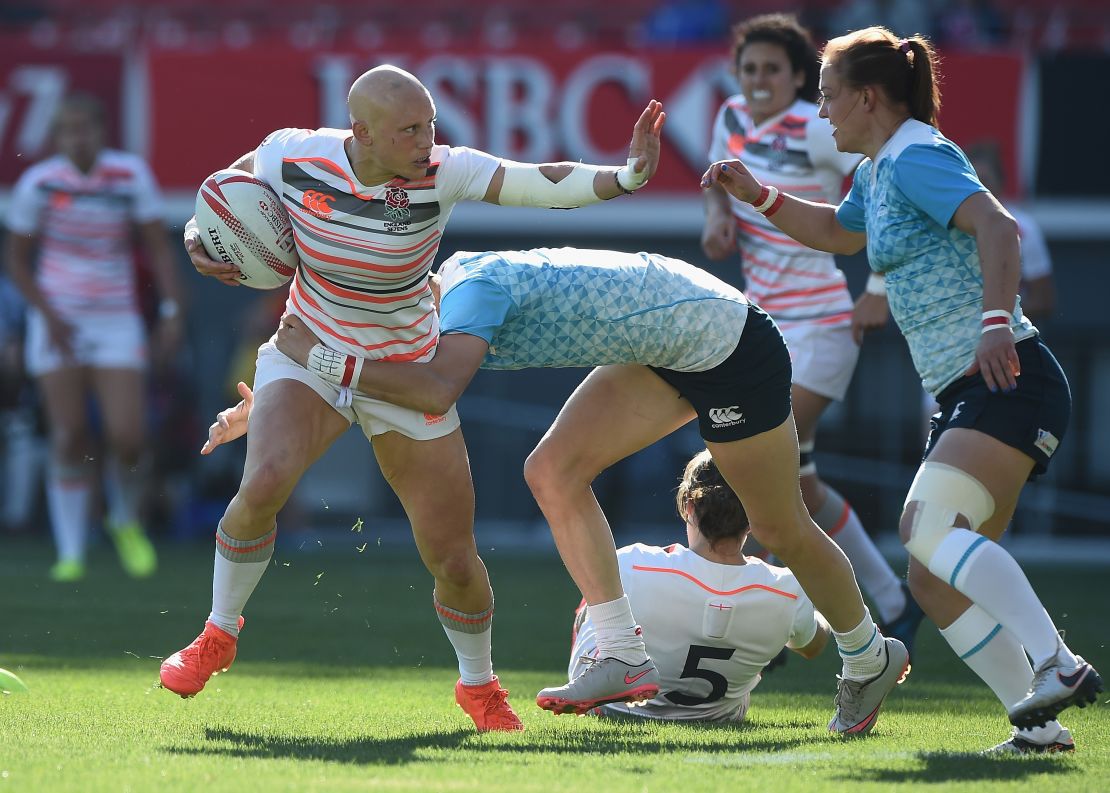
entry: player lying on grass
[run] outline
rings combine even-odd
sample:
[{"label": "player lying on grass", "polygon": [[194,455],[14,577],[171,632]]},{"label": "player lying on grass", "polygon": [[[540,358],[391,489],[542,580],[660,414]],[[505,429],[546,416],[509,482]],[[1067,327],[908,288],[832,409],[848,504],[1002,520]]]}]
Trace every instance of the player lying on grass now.
[{"label": "player lying on grass", "polygon": [[[678,515],[684,521],[688,548],[677,542],[664,548],[636,543],[616,551],[622,585],[644,630],[646,646],[660,674],[660,694],[634,710],[624,703],[611,703],[591,712],[597,715],[629,715],[668,720],[741,721],[746,715],[751,691],[759,684],[761,671],[785,646],[807,658],[815,658],[828,643],[829,626],[809,601],[796,577],[788,570],[742,554],[749,530],[743,507],[706,450],[688,462],[676,496]],[[568,677],[573,681],[598,658],[597,629],[584,600],[576,612]]]},{"label": "player lying on grass", "polygon": [[[436,107],[430,92],[413,74],[384,64],[356,78],[348,97],[350,129],[277,130],[231,166],[253,172],[279,194],[292,222],[300,264],[289,289],[286,312],[301,317],[341,355],[397,361],[427,361],[435,353],[439,329],[428,276],[454,204],[470,200],[508,206],[578,208],[636,191],[656,172],[665,115],[659,102],[650,100],[632,129],[628,163],[617,169],[578,163],[520,164],[470,148],[435,144]],[[184,697],[197,695],[213,674],[228,667],[235,657],[243,610],[268,567],[277,535],[276,517],[306,469],[355,423],[372,445],[381,473],[405,509],[422,562],[434,579],[433,608],[458,658],[460,676],[454,696],[480,731],[523,729],[492,669],[493,593],[473,536],[473,485],[457,412],[451,404],[435,415],[355,394],[341,381],[329,381],[289,360],[268,343],[259,348],[254,383],[257,396],[241,482],[216,529],[211,608],[202,633],[185,648],[169,656],[160,667],[161,685]],[[186,225],[185,243],[197,271],[228,284],[238,284],[238,268],[206,257],[195,221]]]},{"label": "player lying on grass", "polygon": [[[790,410],[791,367],[785,343],[771,319],[736,289],[689,264],[655,254],[568,249],[455,254],[439,270],[441,337],[434,358],[421,364],[367,361],[327,348],[294,316],[284,318],[276,338],[277,349],[323,378],[356,384],[361,394],[435,415],[451,408],[479,368],[506,369],[597,366],[566,402],[555,422],[525,463],[524,476],[550,525],[562,560],[588,603],[597,638],[598,660],[566,685],[541,690],[536,703],[553,712],[586,712],[606,702],[651,700],[659,692],[659,679],[621,585],[612,533],[589,485],[606,468],[696,419],[710,453],[744,507],[753,536],[790,567],[832,628],[845,663],[830,731],[863,734],[873,727],[882,701],[910,669],[905,645],[880,634],[864,604],[844,553],[809,519],[798,486],[798,440]],[[206,449],[244,433],[245,404],[221,414]]]}]

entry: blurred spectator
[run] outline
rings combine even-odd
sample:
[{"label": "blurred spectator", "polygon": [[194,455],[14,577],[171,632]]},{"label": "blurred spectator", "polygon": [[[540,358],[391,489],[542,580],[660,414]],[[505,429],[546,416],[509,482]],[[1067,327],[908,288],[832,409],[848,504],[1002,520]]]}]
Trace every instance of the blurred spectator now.
[{"label": "blurred spectator", "polygon": [[837,36],[851,30],[856,30],[878,25],[887,28],[897,35],[903,37],[918,34],[930,36],[933,0],[848,0],[832,14],[828,28],[829,37]]},{"label": "blurred spectator", "polygon": [[716,42],[721,38],[721,31],[728,28],[728,14],[722,0],[666,0],[643,20],[641,32],[642,43],[673,46],[711,41]]},{"label": "blurred spectator", "polygon": [[2,482],[3,506],[0,516],[0,528],[6,531],[23,531],[30,528],[37,501],[36,497],[44,460],[43,445],[37,433],[37,419],[32,391],[23,366],[25,303],[9,279],[0,274],[0,437]]},{"label": "blurred spectator", "polygon": [[1004,38],[1005,24],[1001,15],[990,0],[951,0],[938,16],[938,39],[941,44],[956,49],[971,50],[985,48],[999,44]]},{"label": "blurred spectator", "polygon": [[107,526],[127,573],[138,577],[153,574],[156,564],[155,554],[139,522],[145,442],[147,346],[130,249],[134,226],[140,231],[161,295],[155,360],[169,358],[182,337],[182,295],[163,222],[160,195],[150,170],[139,157],[107,148],[104,106],[92,96],[76,95],[62,101],[52,128],[57,154],[29,168],[16,183],[10,203],[7,265],[13,281],[29,305],[26,346],[26,368],[37,380],[48,418],[52,462],[46,494],[59,557],[50,574],[56,581],[75,581],[84,576],[84,556],[90,525],[90,503],[96,469],[87,401],[95,398],[109,453],[104,470],[109,507]]}]

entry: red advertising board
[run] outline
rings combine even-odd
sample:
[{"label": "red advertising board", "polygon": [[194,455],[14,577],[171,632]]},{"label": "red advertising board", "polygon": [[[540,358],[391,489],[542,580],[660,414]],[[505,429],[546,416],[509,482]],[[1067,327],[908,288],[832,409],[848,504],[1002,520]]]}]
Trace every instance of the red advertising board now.
[{"label": "red advertising board", "polygon": [[49,138],[50,126],[60,101],[67,93],[80,92],[92,94],[104,101],[108,122],[108,139],[111,146],[119,145],[118,133],[122,90],[123,64],[120,55],[84,54],[54,54],[31,51],[18,53],[9,50],[0,57],[0,185],[11,185],[22,171],[49,152]]},{"label": "red advertising board", "polygon": [[[437,102],[439,141],[475,147],[521,161],[580,160],[615,164],[624,160],[632,124],[648,98],[662,99],[668,112],[661,169],[653,182],[654,192],[696,194],[714,114],[721,100],[734,90],[724,51],[566,51],[551,45],[503,52],[410,50],[377,53],[316,52],[261,45],[243,50],[152,51],[132,64],[145,79],[130,80],[125,92],[123,59],[116,55],[58,55],[6,52],[0,59],[0,185],[10,185],[20,171],[46,151],[49,120],[64,92],[81,89],[102,97],[107,105],[113,143],[118,145],[121,110],[127,106],[134,140],[146,140],[146,152],[162,185],[169,190],[193,190],[204,176],[254,147],[268,132],[281,127],[347,126],[346,93],[351,81],[366,68],[389,61],[415,72],[428,86]],[[943,130],[962,145],[988,138],[999,141],[1009,173],[1016,173],[1023,62],[1013,55],[953,55],[945,59]]]},{"label": "red advertising board", "polygon": [[[254,50],[223,54],[156,53],[150,56],[152,96],[152,153],[156,170],[167,185],[191,185],[257,144],[270,130],[285,126],[346,126],[345,91],[361,71],[383,62],[393,62],[416,73],[428,86],[437,102],[439,141],[471,146],[522,161],[575,160],[621,162],[635,117],[648,98],[662,99],[668,112],[662,166],[652,185],[668,192],[696,192],[715,110],[733,88],[724,54],[695,51],[571,53],[551,47],[510,53],[404,51],[371,57],[357,54]],[[1022,78],[1022,58],[1010,55],[953,55],[945,60],[943,129],[962,144],[989,138],[999,140],[1006,165],[1014,165]]]}]

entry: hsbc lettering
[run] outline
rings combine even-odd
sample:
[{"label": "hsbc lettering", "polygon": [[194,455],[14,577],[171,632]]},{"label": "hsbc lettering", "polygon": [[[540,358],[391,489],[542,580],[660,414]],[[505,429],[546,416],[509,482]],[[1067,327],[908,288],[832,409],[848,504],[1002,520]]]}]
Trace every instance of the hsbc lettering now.
[{"label": "hsbc lettering", "polygon": [[[444,140],[527,162],[545,162],[561,157],[589,162],[622,162],[627,155],[627,142],[622,139],[619,148],[608,148],[591,134],[591,103],[600,89],[616,87],[634,108],[655,96],[651,59],[623,54],[603,54],[585,58],[560,81],[545,60],[523,55],[436,55],[415,63],[411,55],[390,52],[372,62],[346,55],[324,55],[316,61],[315,72],[319,88],[321,124],[342,129],[350,123],[346,103],[349,85],[360,72],[378,63],[394,63],[414,72],[425,83],[437,103],[437,127]],[[722,98],[736,91],[725,57],[710,57],[662,101],[671,111],[665,133],[693,170],[702,171],[713,115]]]}]

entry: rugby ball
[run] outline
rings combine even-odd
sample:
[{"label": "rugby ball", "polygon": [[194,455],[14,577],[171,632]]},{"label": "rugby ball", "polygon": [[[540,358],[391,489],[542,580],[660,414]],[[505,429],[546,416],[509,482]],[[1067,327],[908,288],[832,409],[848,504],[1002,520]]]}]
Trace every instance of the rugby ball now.
[{"label": "rugby ball", "polygon": [[243,285],[258,289],[272,289],[285,285],[294,274],[299,263],[290,219],[277,194],[268,184],[245,171],[234,169],[224,169],[214,173],[204,180],[197,194],[195,212],[202,243],[210,258],[236,265],[240,271],[240,281]]}]

